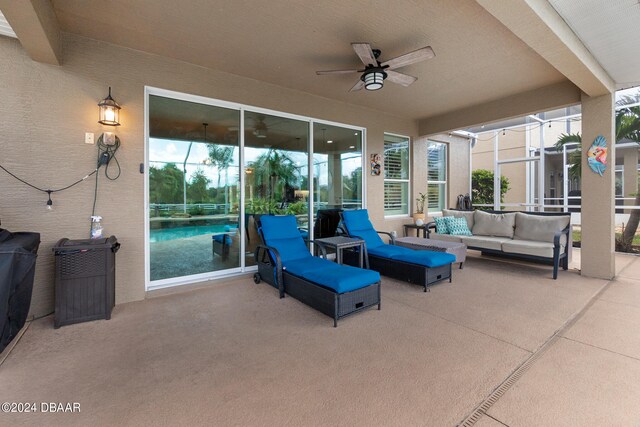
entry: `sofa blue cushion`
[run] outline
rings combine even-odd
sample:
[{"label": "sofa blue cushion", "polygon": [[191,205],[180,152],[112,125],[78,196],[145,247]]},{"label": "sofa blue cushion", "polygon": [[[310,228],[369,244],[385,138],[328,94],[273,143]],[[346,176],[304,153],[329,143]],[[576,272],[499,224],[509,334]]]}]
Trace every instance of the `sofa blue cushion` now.
[{"label": "sofa blue cushion", "polygon": [[455,262],[455,255],[442,252],[415,250],[408,248],[390,245],[384,245],[368,251],[370,255],[424,266],[429,268],[441,266]]},{"label": "sofa blue cushion", "polygon": [[385,244],[378,234],[375,230],[369,219],[368,212],[365,208],[358,210],[343,211],[343,222],[350,236],[355,236],[365,240],[368,249],[377,247]]},{"label": "sofa blue cushion", "polygon": [[265,215],[260,218],[262,232],[266,245],[274,247],[279,252],[283,265],[287,262],[292,260],[313,258],[308,249],[297,227],[296,219],[293,215],[283,216],[277,216]]}]

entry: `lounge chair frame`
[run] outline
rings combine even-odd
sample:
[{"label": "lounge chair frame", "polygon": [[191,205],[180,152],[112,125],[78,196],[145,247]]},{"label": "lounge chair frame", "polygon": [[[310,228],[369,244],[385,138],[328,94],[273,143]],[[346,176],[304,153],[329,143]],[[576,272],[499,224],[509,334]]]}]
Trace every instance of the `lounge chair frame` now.
[{"label": "lounge chair frame", "polygon": [[[281,259],[276,248],[261,244],[256,248],[255,257],[259,271],[254,276],[254,281],[259,284],[262,280],[279,290],[280,299],[287,294],[334,319],[334,327],[337,327],[338,320],[376,305],[381,309],[381,290],[380,281],[360,289],[339,294],[332,290],[314,283],[290,273],[282,266]],[[326,259],[326,250],[320,243],[314,242],[321,250]]]}]

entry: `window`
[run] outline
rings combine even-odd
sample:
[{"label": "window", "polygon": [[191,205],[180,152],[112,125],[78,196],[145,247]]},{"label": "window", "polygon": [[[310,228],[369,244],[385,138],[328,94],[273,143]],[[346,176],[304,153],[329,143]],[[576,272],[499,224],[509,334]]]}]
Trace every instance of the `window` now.
[{"label": "window", "polygon": [[446,144],[428,141],[427,176],[428,180],[427,185],[427,200],[429,213],[442,211],[446,206],[446,178],[447,180]]},{"label": "window", "polygon": [[409,163],[409,137],[385,134],[384,145],[384,208],[385,216],[409,215]]}]

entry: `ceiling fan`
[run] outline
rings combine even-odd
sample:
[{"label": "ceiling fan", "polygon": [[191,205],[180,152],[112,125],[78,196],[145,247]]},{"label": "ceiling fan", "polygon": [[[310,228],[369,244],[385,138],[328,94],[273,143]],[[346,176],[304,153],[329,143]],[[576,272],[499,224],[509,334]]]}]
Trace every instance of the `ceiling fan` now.
[{"label": "ceiling fan", "polygon": [[337,74],[362,73],[359,80],[349,91],[360,91],[363,87],[368,90],[377,90],[383,87],[385,79],[403,86],[408,86],[417,80],[416,77],[401,73],[393,70],[406,66],[428,59],[433,58],[435,54],[430,46],[425,47],[383,62],[378,61],[381,51],[378,49],[372,49],[369,43],[351,43],[356,54],[365,65],[364,69],[316,71],[316,75]]},{"label": "ceiling fan", "polygon": [[264,116],[258,116],[255,122],[253,134],[258,138],[266,138],[268,129],[266,124],[264,121]]}]

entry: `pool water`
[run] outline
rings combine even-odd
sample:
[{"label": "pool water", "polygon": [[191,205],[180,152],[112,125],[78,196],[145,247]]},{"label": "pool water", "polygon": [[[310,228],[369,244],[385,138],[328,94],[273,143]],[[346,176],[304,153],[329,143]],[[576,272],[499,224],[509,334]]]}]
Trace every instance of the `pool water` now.
[{"label": "pool water", "polygon": [[[201,235],[210,235],[214,233],[218,233],[225,232],[225,227],[224,223],[219,225],[195,226],[187,226],[163,229],[150,229],[150,242],[156,242],[165,241],[188,238]],[[234,231],[234,227],[230,226],[232,231]]]}]

